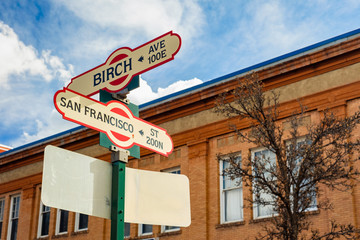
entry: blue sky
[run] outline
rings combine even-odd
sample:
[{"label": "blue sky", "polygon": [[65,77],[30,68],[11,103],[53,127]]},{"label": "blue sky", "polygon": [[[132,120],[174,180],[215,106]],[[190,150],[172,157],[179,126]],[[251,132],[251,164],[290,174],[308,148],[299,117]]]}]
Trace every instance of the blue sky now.
[{"label": "blue sky", "polygon": [[280,0],[224,1],[170,0],[40,0],[36,1],[16,0],[1,0],[0,8],[0,144],[16,147],[77,126],[62,119],[53,106],[53,94],[67,84],[71,78],[103,63],[114,50],[121,47],[134,48],[171,30],[179,34],[182,39],[182,47],[174,60],[148,72],[141,75],[141,87],[130,94],[131,101],[140,104],[165,95],[233,72],[301,48],[356,29],[360,28],[360,1],[356,0],[308,0],[298,1]]}]

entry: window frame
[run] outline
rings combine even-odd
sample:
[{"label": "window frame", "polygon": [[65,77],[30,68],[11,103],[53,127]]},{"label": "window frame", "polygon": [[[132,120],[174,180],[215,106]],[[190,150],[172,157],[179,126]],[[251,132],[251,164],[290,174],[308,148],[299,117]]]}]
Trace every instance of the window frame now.
[{"label": "window frame", "polygon": [[[253,219],[261,219],[273,217],[278,215],[278,213],[274,210],[272,210],[272,213],[265,215],[259,215],[259,208],[262,207],[262,208],[266,208],[266,206],[264,205],[258,205],[256,202],[255,195],[254,193],[252,194],[253,200]],[[259,147],[257,148],[251,149],[251,161],[254,161],[255,155],[255,153],[259,152],[268,151],[271,153],[269,154],[274,154],[274,162],[276,166],[277,162],[277,161],[275,153],[272,152],[272,151],[265,147]],[[254,188],[254,186],[256,183],[256,179],[254,179],[252,183],[252,188]],[[252,165],[252,173],[256,175],[256,171]]]},{"label": "window frame", "polygon": [[[61,209],[57,209],[56,220],[55,235],[63,235],[68,233],[69,231],[69,211]],[[64,231],[65,232],[60,232],[61,222],[61,211],[66,211],[68,212],[67,219],[67,223],[66,232]]]},{"label": "window frame", "polygon": [[[314,202],[315,200],[314,205],[311,206],[306,209],[305,209],[302,211],[308,212],[312,211],[316,211],[318,210],[317,203],[317,199],[316,186],[314,190],[315,197]],[[305,141],[307,140],[305,136],[301,137],[300,137],[296,139],[296,144],[298,145],[300,143],[309,144]],[[288,145],[292,144],[291,143],[289,139],[286,143]],[[299,161],[295,163],[297,164],[295,165],[298,165],[300,161]],[[291,186],[291,191],[293,191],[293,186]],[[289,164],[288,162],[287,164]]]},{"label": "window frame", "polygon": [[1,236],[3,232],[2,229],[4,226],[4,220],[5,204],[5,197],[0,197],[0,224],[1,222],[0,227],[0,240],[1,240]]},{"label": "window frame", "polygon": [[[78,232],[87,231],[89,227],[89,215],[76,212],[75,215],[75,221],[74,228],[74,232]],[[79,228],[80,224],[80,215],[86,215],[88,219],[87,222],[87,227],[85,228],[80,228],[82,229]]]},{"label": "window frame", "polygon": [[[225,160],[229,157],[225,155],[219,163],[220,175],[219,181],[220,187],[220,224],[229,223],[243,221],[244,219],[244,213],[243,188],[243,184],[241,179],[241,184],[236,186],[237,187],[233,187],[226,189],[224,189],[224,183],[226,176],[223,176],[222,173],[224,169],[224,163],[226,162]],[[226,192],[229,192],[233,190],[239,190],[237,189],[241,190],[240,193],[240,218],[235,220],[227,220],[226,217]],[[240,156],[240,161],[242,161],[242,157],[240,152],[235,154],[236,156],[237,154],[239,158]],[[234,179],[236,180],[230,180],[233,181],[239,181],[239,179]]]},{"label": "window frame", "polygon": [[[153,225],[151,224],[138,224],[138,236],[149,236],[153,235]],[[148,232],[144,233],[143,230],[143,225],[150,225],[152,228],[151,232]]]},{"label": "window frame", "polygon": [[[51,207],[47,206],[42,203],[42,201],[40,201],[39,217],[38,222],[38,226],[37,237],[39,238],[48,237],[49,235],[50,229],[48,230],[48,234],[46,235],[41,235],[42,231],[42,229],[43,217],[44,213],[49,213],[49,224],[48,228],[50,228],[50,221]],[[49,210],[45,212],[44,210],[43,212],[43,207],[48,208],[49,208]]]},{"label": "window frame", "polygon": [[[131,224],[127,222],[124,222],[124,233],[124,238],[130,238],[131,234]],[[129,227],[129,233],[127,236],[125,233],[126,233],[125,229],[126,231],[126,225],[130,226]]]},{"label": "window frame", "polygon": [[[16,235],[17,237],[18,229],[18,223],[20,210],[21,194],[15,194],[10,197],[10,207],[8,223],[7,240],[10,240],[12,236],[12,228],[13,222],[16,218],[17,222],[16,231]],[[16,214],[17,212],[17,216],[15,217],[13,217],[14,205],[14,199],[15,199],[18,198],[18,200],[16,204],[19,204],[16,206],[15,213]]]},{"label": "window frame", "polygon": [[[170,232],[180,231],[180,227],[178,226],[161,225],[161,233],[165,233]],[[175,167],[163,170],[161,172],[169,173],[174,174],[181,174],[181,170],[180,166],[176,167]],[[170,227],[170,229],[165,229],[168,227]]]}]

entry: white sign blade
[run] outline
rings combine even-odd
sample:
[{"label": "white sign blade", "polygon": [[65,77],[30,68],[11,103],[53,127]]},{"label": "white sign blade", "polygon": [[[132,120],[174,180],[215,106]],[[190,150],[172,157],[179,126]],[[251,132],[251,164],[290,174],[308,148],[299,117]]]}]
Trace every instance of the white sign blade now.
[{"label": "white sign blade", "polygon": [[[111,215],[111,181],[112,167],[110,163],[80,154],[52,146],[47,146],[45,149],[42,188],[41,198],[43,203],[48,206],[67,210],[104,218],[110,219]],[[185,227],[189,226],[191,222],[190,204],[189,181],[187,177],[183,175],[155,172],[126,168],[125,181],[125,221],[134,223],[167,225]]]},{"label": "white sign blade", "polygon": [[57,91],[54,97],[54,103],[57,110],[62,114],[64,119],[74,122],[107,134],[110,140],[118,147],[127,149],[132,147],[134,144],[146,148],[162,155],[167,156],[173,151],[173,142],[166,130],[159,127],[134,116],[128,107],[120,102],[116,101],[111,101],[107,103],[103,103],[77,93],[71,90],[64,88],[65,89]]},{"label": "white sign blade", "polygon": [[89,96],[96,94],[101,89],[105,89],[110,92],[117,92],[126,87],[134,76],[138,75],[165,63],[174,59],[174,57],[179,50],[181,45],[181,39],[179,35],[172,32],[169,32],[161,36],[134,49],[126,47],[121,48],[112,53],[104,63],[82,74],[71,79],[70,84],[66,87],[84,95]]},{"label": "white sign blade", "polygon": [[[185,227],[189,226],[191,222],[190,207],[190,203],[189,180],[185,175],[148,171],[126,168],[125,193],[125,222],[161,225],[181,226]],[[132,214],[127,214],[128,212]]]},{"label": "white sign blade", "polygon": [[41,201],[47,206],[58,208],[104,218],[110,219],[111,215],[111,183],[112,169],[110,163],[93,158],[80,154],[49,145],[45,148],[44,157]]}]

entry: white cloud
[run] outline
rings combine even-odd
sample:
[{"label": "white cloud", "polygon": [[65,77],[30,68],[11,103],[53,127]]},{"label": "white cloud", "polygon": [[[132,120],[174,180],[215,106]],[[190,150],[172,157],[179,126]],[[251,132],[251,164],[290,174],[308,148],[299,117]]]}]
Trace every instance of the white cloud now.
[{"label": "white cloud", "polygon": [[300,31],[301,25],[300,23],[294,28],[289,18],[287,17],[289,9],[286,8],[283,3],[277,0],[276,0],[266,2],[260,1],[253,1],[248,7],[248,12],[251,13],[252,18],[250,18],[251,29],[246,35],[250,38],[252,43],[256,45],[256,48],[264,49],[269,48],[281,49],[286,52],[294,46],[294,44],[303,39],[306,32]]},{"label": "white cloud", "polygon": [[172,93],[178,92],[178,91],[189,88],[196,85],[203,83],[204,82],[199,79],[196,78],[189,80],[180,80],[172,84],[165,88],[158,88],[157,94],[158,92],[158,97],[160,97],[168,95]]},{"label": "white cloud", "polygon": [[203,83],[204,82],[199,79],[195,78],[190,80],[181,80],[174,83],[165,88],[158,88],[156,92],[153,91],[146,81],[141,78],[140,79],[140,87],[130,92],[129,96],[128,96],[130,101],[138,105],[144,103],[148,102],[161,97],[186,89],[199,84]]},{"label": "white cloud", "polygon": [[[38,137],[45,137],[49,135],[66,129],[70,125],[65,121],[60,119],[60,121],[53,117],[53,95],[57,88],[62,88],[72,74],[72,66],[65,66],[60,58],[52,55],[50,51],[43,51],[40,55],[34,47],[25,45],[19,38],[12,28],[0,21],[0,97],[0,131],[2,135],[2,139],[7,138],[11,138],[2,143],[14,147],[34,140]],[[16,135],[18,139],[14,139],[10,135]]]},{"label": "white cloud", "polygon": [[38,59],[35,49],[30,46],[25,46],[25,44],[18,39],[18,37],[11,28],[7,25],[0,21],[0,83],[2,87],[6,87],[9,80],[9,76],[12,74],[21,74],[28,73],[32,75],[41,75],[45,81],[51,79],[50,73],[45,64],[43,59]]},{"label": "white cloud", "polygon": [[[108,0],[79,0],[75,1],[69,0],[60,1],[70,10],[79,17],[85,21],[107,29],[112,28],[122,33],[124,37],[143,35],[149,38],[155,37],[172,30],[180,34],[183,38],[190,39],[200,31],[204,23],[205,16],[196,0],[174,0],[170,1],[166,0],[122,0],[118,1]],[[103,34],[102,31],[99,35]]]},{"label": "white cloud", "polygon": [[[243,5],[243,11],[233,24],[233,27],[229,29],[223,37],[224,41],[220,46],[225,48],[223,52],[228,53],[228,59],[238,64],[237,70],[290,52],[312,44],[316,42],[320,33],[324,29],[323,21],[319,21],[318,14],[314,14],[310,5],[315,4],[311,1],[299,2],[295,5],[283,0],[270,0],[266,1],[260,0],[254,0],[248,2]],[[223,67],[229,71],[234,71],[233,65],[228,64]],[[307,10],[299,10],[298,6]]]},{"label": "white cloud", "polygon": [[74,69],[72,65],[68,65],[66,68],[65,66],[60,58],[56,56],[51,56],[51,51],[47,50],[42,52],[42,57],[50,70],[51,78],[57,77],[60,80],[65,83],[67,83],[72,78]]},{"label": "white cloud", "polygon": [[[0,21],[0,85],[3,87],[9,87],[9,79],[11,75],[21,75],[28,74],[33,76],[37,76],[39,80],[45,81],[49,81],[53,80],[55,76],[59,76],[60,80],[64,81],[71,76],[73,66],[65,67],[59,58],[55,56],[52,56],[50,51],[43,51],[40,56],[32,46],[26,46],[18,37],[12,28]],[[26,80],[29,78],[23,78]]]},{"label": "white cloud", "polygon": [[35,119],[35,131],[33,130],[31,134],[29,131],[23,131],[23,132],[19,138],[12,142],[12,146],[20,146],[27,143],[37,141],[37,140],[45,138],[58,133],[75,127],[80,125],[78,125],[69,121],[63,120],[60,114],[54,109],[52,110],[50,114],[48,114],[49,118],[44,121],[44,119],[40,120],[41,119]]},{"label": "white cloud", "polygon": [[129,100],[135,104],[139,105],[140,104],[150,101],[157,98],[157,94],[154,92],[153,91],[146,81],[141,78],[140,79],[140,87],[134,90],[132,90],[128,96]]}]

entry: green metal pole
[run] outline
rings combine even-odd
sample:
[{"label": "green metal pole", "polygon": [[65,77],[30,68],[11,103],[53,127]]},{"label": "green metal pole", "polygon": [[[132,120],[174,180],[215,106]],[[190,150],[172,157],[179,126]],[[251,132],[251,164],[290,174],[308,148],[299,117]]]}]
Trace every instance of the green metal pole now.
[{"label": "green metal pole", "polygon": [[111,199],[112,197],[111,204],[111,240],[124,240],[124,219],[125,213],[124,215],[125,193],[125,167],[127,160],[128,156],[128,152],[126,151],[117,150],[112,152],[112,194]]}]

